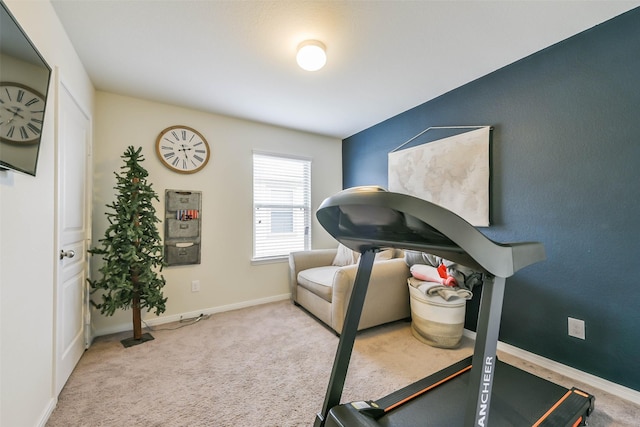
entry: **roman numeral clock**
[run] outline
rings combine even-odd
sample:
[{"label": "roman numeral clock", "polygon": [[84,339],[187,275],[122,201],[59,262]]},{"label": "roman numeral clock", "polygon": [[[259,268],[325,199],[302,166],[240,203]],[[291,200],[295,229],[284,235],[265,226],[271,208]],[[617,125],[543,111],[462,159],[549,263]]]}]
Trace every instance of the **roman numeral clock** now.
[{"label": "roman numeral clock", "polygon": [[197,172],[204,168],[210,158],[210,148],[206,140],[202,134],[194,129],[186,126],[179,125],[172,126],[161,131],[156,141],[156,152],[161,162],[170,169],[178,173],[189,174]]},{"label": "roman numeral clock", "polygon": [[37,142],[42,130],[45,104],[44,96],[35,90],[24,85],[17,83],[2,82],[0,85],[0,140],[4,142],[15,144],[32,144]]}]

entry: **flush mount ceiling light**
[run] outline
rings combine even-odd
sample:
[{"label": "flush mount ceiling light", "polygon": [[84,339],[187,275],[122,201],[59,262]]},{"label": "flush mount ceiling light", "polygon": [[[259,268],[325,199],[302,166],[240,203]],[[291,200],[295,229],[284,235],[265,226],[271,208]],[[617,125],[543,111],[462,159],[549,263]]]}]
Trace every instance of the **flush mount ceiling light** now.
[{"label": "flush mount ceiling light", "polygon": [[296,58],[298,65],[303,69],[309,71],[316,71],[322,68],[326,62],[325,44],[315,40],[308,40],[301,43],[298,47],[298,52]]}]

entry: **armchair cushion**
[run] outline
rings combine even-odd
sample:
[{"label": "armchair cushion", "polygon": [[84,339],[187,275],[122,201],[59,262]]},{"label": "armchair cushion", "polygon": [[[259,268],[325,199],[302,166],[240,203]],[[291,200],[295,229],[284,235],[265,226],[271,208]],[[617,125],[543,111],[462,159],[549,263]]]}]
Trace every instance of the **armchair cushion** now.
[{"label": "armchair cushion", "polygon": [[332,302],[332,287],[335,275],[340,267],[332,265],[330,266],[325,266],[312,268],[304,270],[298,273],[298,285],[306,289],[319,296],[328,302]]},{"label": "armchair cushion", "polygon": [[[337,250],[336,255],[332,263],[333,266],[346,266],[356,264],[360,261],[360,254],[350,249],[342,244],[339,244]],[[376,253],[375,257],[375,261],[385,260],[392,259],[397,252],[393,249],[385,249]]]},{"label": "armchair cushion", "polygon": [[358,254],[349,248],[340,243],[337,249],[336,255],[332,263],[333,266],[345,266],[354,264],[359,260]]}]

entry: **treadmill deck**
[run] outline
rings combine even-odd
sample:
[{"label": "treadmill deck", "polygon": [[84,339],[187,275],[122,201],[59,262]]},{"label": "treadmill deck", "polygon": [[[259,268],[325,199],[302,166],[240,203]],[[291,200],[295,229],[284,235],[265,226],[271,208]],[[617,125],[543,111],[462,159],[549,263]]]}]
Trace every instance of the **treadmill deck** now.
[{"label": "treadmill deck", "polygon": [[[492,392],[490,415],[485,425],[493,427],[534,426],[571,426],[583,419],[590,413],[593,406],[593,397],[583,392],[567,389],[498,360]],[[359,412],[351,403],[343,404],[332,408],[327,419],[326,426],[411,427],[421,426],[436,427],[452,427],[464,425],[464,409],[469,381],[469,369],[384,414],[377,419]],[[418,390],[465,369],[471,365],[471,356],[434,374],[378,400],[376,404],[383,408],[414,393]],[[564,398],[563,404],[559,405],[543,419],[546,413]]]}]

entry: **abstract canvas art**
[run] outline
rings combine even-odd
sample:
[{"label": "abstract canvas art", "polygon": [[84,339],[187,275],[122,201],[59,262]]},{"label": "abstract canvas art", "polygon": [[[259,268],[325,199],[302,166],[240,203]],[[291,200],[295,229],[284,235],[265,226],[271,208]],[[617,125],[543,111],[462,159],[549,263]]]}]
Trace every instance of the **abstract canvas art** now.
[{"label": "abstract canvas art", "polygon": [[490,176],[489,157],[489,145],[490,127],[487,126],[409,148],[390,152],[388,156],[388,190],[410,195],[429,201],[454,212],[475,226],[489,226],[489,180]]}]

